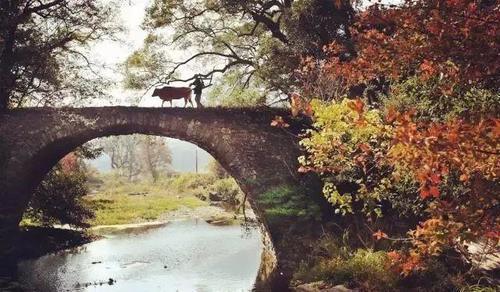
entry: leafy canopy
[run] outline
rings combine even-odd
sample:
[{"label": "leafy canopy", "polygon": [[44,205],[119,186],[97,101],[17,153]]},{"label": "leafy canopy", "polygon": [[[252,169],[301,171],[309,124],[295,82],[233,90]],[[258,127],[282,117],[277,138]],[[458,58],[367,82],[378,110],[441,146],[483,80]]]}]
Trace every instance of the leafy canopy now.
[{"label": "leafy canopy", "polygon": [[81,99],[85,99],[102,96],[104,84],[97,71],[98,66],[87,58],[89,44],[98,40],[113,37],[118,30],[117,26],[113,22],[114,18],[113,3],[94,0],[45,0],[39,1],[25,0],[1,1],[0,11],[0,111],[11,107],[45,105],[59,105],[64,98],[72,97],[71,102]]},{"label": "leafy canopy", "polygon": [[[348,28],[354,13],[349,3],[344,1],[294,0],[240,1],[215,0],[207,1],[202,0],[186,1],[167,0],[169,1],[153,1],[148,10],[144,26],[150,30],[150,35],[146,40],[143,49],[131,56],[127,64],[127,72],[131,86],[145,88],[152,85],[176,81],[193,81],[194,76],[180,78],[182,70],[193,64],[197,64],[196,68],[203,77],[226,72],[235,77],[223,78],[216,85],[222,88],[236,88],[229,95],[245,96],[238,91],[250,88],[251,93],[256,90],[263,91],[262,97],[268,95],[272,92],[289,94],[298,84],[293,71],[299,67],[301,55],[313,55],[319,58],[323,56],[322,46],[328,44],[334,40],[344,43],[350,38]],[[176,48],[189,53],[184,60],[168,60],[166,47]],[[158,55],[162,55],[165,66],[158,64]],[[255,102],[262,102],[262,99],[249,99]],[[144,62],[136,62],[138,55]]]}]

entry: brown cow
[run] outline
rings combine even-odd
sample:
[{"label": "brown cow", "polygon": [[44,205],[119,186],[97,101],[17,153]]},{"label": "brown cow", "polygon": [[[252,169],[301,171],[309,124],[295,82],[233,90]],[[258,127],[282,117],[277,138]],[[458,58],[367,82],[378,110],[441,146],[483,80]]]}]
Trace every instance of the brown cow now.
[{"label": "brown cow", "polygon": [[194,107],[191,98],[192,92],[191,88],[187,87],[176,87],[166,86],[162,88],[156,88],[153,92],[152,97],[156,96],[160,97],[161,100],[162,98],[162,108],[165,101],[169,101],[172,108],[172,100],[177,99],[184,99],[185,103],[184,107],[186,107],[188,102]]}]

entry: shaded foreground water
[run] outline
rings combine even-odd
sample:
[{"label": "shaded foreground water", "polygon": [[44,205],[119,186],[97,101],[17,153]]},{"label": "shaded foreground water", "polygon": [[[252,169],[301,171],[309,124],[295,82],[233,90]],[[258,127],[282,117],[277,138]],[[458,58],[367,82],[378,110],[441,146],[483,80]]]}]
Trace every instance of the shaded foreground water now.
[{"label": "shaded foreground water", "polygon": [[54,292],[65,291],[187,291],[248,291],[252,289],[259,267],[262,248],[261,237],[258,228],[244,230],[239,226],[212,226],[201,220],[176,221],[152,230],[127,232],[123,234],[111,235],[76,249],[52,255],[47,255],[35,260],[24,261],[19,264],[19,277],[22,284],[34,291]]}]

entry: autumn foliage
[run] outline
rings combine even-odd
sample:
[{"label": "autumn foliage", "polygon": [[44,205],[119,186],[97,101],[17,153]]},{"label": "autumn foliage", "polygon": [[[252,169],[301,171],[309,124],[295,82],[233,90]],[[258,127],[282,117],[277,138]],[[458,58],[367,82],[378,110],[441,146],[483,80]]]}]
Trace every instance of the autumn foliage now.
[{"label": "autumn foliage", "polygon": [[490,88],[498,88],[498,73],[500,66],[498,59],[500,49],[498,45],[500,10],[496,2],[462,0],[423,0],[419,1],[408,1],[401,6],[387,7],[377,4],[372,6],[358,15],[356,24],[351,31],[356,50],[356,56],[351,55],[346,45],[334,42],[326,50],[331,56],[323,67],[324,73],[342,80],[347,87],[381,78],[385,78],[391,81],[398,81],[412,75],[417,75],[423,80],[434,78],[440,78],[447,81],[442,87],[442,94],[447,95],[454,86],[481,85]]},{"label": "autumn foliage", "polygon": [[[446,1],[420,0],[391,6],[375,5],[359,13],[351,32],[352,42],[335,42],[325,48],[325,53],[329,56],[324,62],[305,57],[303,69],[300,73],[304,81],[303,97],[318,97],[316,87],[322,86],[326,77],[338,89],[327,98],[327,102],[312,101],[314,125],[302,141],[306,153],[300,160],[302,165],[299,171],[319,173],[325,183],[324,193],[331,203],[347,213],[356,211],[349,207],[355,201],[365,202],[362,212],[382,216],[379,206],[385,201],[397,205],[394,194],[409,195],[426,202],[425,219],[407,233],[407,238],[411,245],[391,253],[390,259],[399,265],[401,272],[407,275],[417,269],[425,268],[425,261],[450,249],[458,250],[466,257],[470,256],[465,245],[471,242],[485,242],[494,247],[500,243],[499,195],[500,153],[500,120],[498,114],[499,102],[499,34],[500,6],[493,1],[450,0]],[[338,186],[346,181],[357,186],[351,193],[339,190]],[[378,240],[391,240],[391,236],[379,230],[372,235]],[[355,91],[356,87],[366,88],[363,92]],[[402,185],[416,185],[415,190]]]}]

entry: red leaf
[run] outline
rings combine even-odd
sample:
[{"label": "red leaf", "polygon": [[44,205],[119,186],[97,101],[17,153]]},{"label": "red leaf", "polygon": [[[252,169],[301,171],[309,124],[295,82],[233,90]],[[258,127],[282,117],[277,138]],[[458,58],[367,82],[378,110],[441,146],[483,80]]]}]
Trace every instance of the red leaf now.
[{"label": "red leaf", "polygon": [[432,173],[430,177],[430,182],[431,180],[432,184],[436,185],[440,183],[441,181],[440,175],[435,173]]},{"label": "red leaf", "polygon": [[430,192],[428,188],[424,187],[422,187],[420,191],[420,197],[423,199],[425,199],[429,197],[430,196]]},{"label": "red leaf", "polygon": [[429,190],[429,194],[434,197],[439,197],[440,193],[439,188],[435,186],[431,186]]},{"label": "red leaf", "polygon": [[359,114],[361,115],[363,113],[364,109],[364,102],[360,99],[359,98],[354,101],[349,102],[348,105],[351,109],[355,111]]},{"label": "red leaf", "polygon": [[376,231],[378,232],[373,233],[373,236],[377,239],[375,240],[380,240],[384,238],[388,238],[388,235],[380,230]]}]

